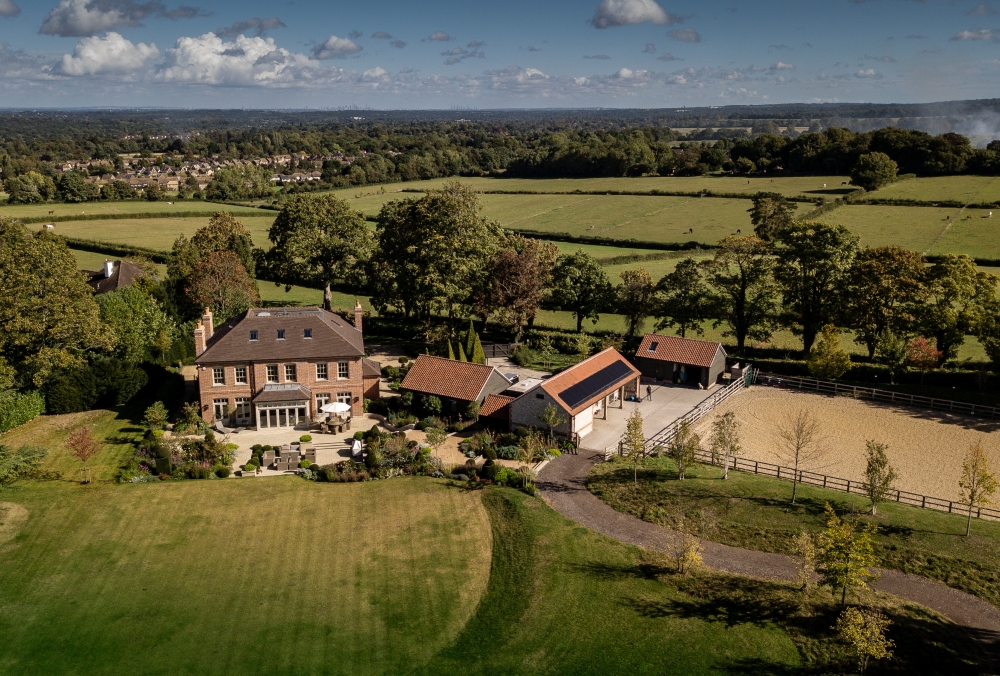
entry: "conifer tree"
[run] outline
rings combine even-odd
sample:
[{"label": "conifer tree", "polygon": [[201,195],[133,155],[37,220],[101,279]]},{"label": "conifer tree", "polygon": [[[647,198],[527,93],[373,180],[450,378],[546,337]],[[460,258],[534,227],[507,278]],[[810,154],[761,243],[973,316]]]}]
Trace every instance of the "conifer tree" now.
[{"label": "conifer tree", "polygon": [[487,362],[483,348],[479,337],[477,333],[474,333],[474,347],[469,356],[472,362],[485,365]]},{"label": "conifer tree", "polygon": [[458,341],[458,361],[465,362],[469,361],[466,355],[465,349],[462,343]]},{"label": "conifer tree", "polygon": [[468,329],[465,336],[465,354],[471,358],[474,353],[474,349],[477,336],[474,326],[473,319],[470,317]]},{"label": "conifer tree", "polygon": [[455,360],[455,353],[451,343],[450,339],[447,341],[448,345],[448,359],[451,360]]}]

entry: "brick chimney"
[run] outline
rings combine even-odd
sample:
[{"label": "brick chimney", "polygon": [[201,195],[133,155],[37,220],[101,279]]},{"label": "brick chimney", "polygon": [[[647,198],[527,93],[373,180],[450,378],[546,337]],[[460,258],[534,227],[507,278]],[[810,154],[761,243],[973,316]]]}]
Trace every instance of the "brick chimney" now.
[{"label": "brick chimney", "polygon": [[362,326],[363,310],[360,303],[356,298],[356,304],[354,310],[354,325],[357,330],[362,331]]},{"label": "brick chimney", "polygon": [[209,339],[210,340],[214,333],[214,322],[213,315],[210,308],[206,307],[201,322],[204,325],[205,333],[206,346]]},{"label": "brick chimney", "polygon": [[195,355],[196,357],[201,355],[206,350],[206,343],[205,330],[203,324],[199,322],[193,332],[194,337]]},{"label": "brick chimney", "polygon": [[113,274],[115,266],[113,261],[107,259],[104,263],[104,278],[110,278]]}]

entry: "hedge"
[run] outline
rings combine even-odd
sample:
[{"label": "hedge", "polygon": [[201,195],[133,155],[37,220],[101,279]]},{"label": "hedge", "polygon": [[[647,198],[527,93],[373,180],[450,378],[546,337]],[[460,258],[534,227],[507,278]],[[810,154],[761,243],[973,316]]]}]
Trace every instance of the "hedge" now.
[{"label": "hedge", "polygon": [[[984,385],[982,371],[934,369],[924,373],[922,385],[930,387],[951,387],[967,390],[982,390]],[[838,380],[857,383],[889,384],[890,380],[889,368],[880,364],[854,362],[847,372]],[[774,359],[759,358],[743,360],[764,372],[770,372],[782,375],[811,378],[806,361],[800,360]],[[897,385],[921,385],[921,373],[918,369],[906,368],[897,371],[893,380]],[[988,374],[987,379],[988,384],[994,382],[995,378],[993,374]]]},{"label": "hedge", "polygon": [[24,393],[19,393],[13,390],[0,392],[0,434],[24,424],[45,412],[45,403],[43,395],[36,391]]}]

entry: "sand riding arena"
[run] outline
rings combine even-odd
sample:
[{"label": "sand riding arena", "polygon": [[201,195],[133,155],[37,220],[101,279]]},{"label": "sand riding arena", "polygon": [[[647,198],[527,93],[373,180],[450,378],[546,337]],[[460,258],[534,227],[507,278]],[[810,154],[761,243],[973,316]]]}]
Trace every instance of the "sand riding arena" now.
[{"label": "sand riding arena", "polygon": [[784,465],[790,464],[783,451],[778,429],[787,423],[788,417],[802,410],[812,412],[819,423],[823,456],[800,469],[861,481],[865,462],[866,440],[871,439],[889,444],[888,455],[900,476],[897,487],[903,490],[950,500],[959,500],[959,483],[963,458],[971,445],[979,442],[987,452],[993,468],[1000,471],[1000,421],[953,415],[907,407],[878,404],[842,396],[830,396],[757,386],[727,400],[694,425],[706,448],[712,421],[732,410],[741,424],[742,457]]}]

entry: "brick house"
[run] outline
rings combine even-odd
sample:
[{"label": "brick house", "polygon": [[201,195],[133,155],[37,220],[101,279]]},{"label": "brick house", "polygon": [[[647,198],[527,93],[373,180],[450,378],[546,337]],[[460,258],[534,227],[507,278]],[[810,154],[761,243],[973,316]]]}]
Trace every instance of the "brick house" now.
[{"label": "brick house", "polygon": [[352,415],[363,415],[365,398],[377,398],[380,369],[377,363],[365,358],[362,331],[362,309],[359,303],[355,306],[355,322],[353,326],[338,315],[316,307],[251,309],[216,328],[209,308],[194,331],[195,352],[202,417],[209,422],[221,420],[233,425],[255,426],[259,429],[306,427],[320,416],[319,408],[333,400],[350,404]]}]

